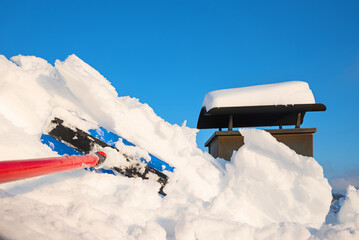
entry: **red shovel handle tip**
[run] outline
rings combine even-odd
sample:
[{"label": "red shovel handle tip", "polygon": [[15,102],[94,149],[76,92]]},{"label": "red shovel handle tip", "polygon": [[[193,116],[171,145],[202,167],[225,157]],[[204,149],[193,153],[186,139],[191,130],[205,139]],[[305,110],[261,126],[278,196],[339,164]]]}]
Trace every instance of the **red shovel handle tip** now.
[{"label": "red shovel handle tip", "polygon": [[108,156],[102,151],[98,151],[97,153],[101,155],[106,158]]},{"label": "red shovel handle tip", "polygon": [[106,159],[107,155],[102,151],[99,151],[95,153],[99,159],[99,160],[96,166],[98,166],[102,164]]}]

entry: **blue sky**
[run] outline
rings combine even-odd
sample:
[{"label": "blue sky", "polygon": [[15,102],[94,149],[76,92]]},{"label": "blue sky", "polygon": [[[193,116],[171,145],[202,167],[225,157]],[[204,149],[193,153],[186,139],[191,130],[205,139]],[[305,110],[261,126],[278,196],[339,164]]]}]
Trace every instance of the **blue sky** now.
[{"label": "blue sky", "polygon": [[[132,96],[151,106],[157,114],[172,124],[181,124],[185,119],[189,127],[195,127],[205,94],[214,90],[295,80],[308,81],[318,103],[324,103],[328,110],[324,112],[307,114],[303,127],[317,127],[318,131],[314,137],[314,152],[316,160],[323,166],[326,177],[332,177],[359,167],[358,119],[359,63],[359,1],[168,1],[22,1],[0,0],[0,53],[9,58],[17,54],[38,56],[53,64],[56,59],[64,60],[67,56],[74,53],[101,73],[115,86],[120,96]],[[203,144],[215,130],[201,130],[198,134],[198,146],[204,149]]]}]

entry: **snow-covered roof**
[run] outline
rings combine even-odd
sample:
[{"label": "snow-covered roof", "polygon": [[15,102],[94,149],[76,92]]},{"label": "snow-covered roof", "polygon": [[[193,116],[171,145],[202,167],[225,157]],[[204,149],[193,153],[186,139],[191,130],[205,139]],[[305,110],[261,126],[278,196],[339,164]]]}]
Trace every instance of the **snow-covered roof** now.
[{"label": "snow-covered roof", "polygon": [[308,104],[314,104],[315,100],[312,92],[307,83],[302,81],[289,81],[286,82],[271,84],[229,89],[219,90],[213,91],[206,94],[203,104],[203,107],[208,111],[214,108],[225,107],[259,106],[276,105]]}]

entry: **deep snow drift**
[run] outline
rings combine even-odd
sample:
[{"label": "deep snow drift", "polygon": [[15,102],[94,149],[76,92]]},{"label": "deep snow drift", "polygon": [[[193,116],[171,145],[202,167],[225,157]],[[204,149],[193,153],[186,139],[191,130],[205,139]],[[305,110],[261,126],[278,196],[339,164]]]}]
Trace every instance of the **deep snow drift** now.
[{"label": "deep snow drift", "polygon": [[[205,239],[358,239],[359,192],[352,188],[348,189],[348,198],[344,203],[336,225],[322,225],[329,210],[331,199],[331,189],[320,165],[312,158],[300,156],[264,131],[252,129],[239,129],[245,138],[245,145],[236,152],[229,163],[214,158],[196,147],[196,130],[185,126],[171,125],[156,115],[150,107],[134,98],[117,96],[117,92],[103,76],[76,56],[71,54],[64,62],[56,61],[54,67],[38,57],[16,56],[9,60],[0,55],[0,160],[56,156],[52,149],[40,143],[40,135],[48,119],[54,111],[69,110],[74,114],[100,125],[118,134],[175,167],[174,173],[168,173],[171,182],[165,188],[167,196],[163,198],[156,194],[159,186],[156,182],[79,170],[40,177],[0,185],[0,237],[13,239]],[[112,164],[116,164],[117,153],[110,149],[105,149]]]}]

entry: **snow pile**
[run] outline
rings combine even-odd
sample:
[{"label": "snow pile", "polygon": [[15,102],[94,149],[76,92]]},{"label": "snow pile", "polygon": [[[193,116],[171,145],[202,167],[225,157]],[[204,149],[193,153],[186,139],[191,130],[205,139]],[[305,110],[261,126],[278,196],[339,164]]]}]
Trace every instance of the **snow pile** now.
[{"label": "snow pile", "polygon": [[313,104],[315,101],[313,94],[306,82],[296,81],[290,81],[279,83],[238,88],[219,90],[213,91],[206,94],[203,104],[207,111],[211,110],[212,108],[225,107],[257,106],[272,105],[281,105],[304,104]]},{"label": "snow pile", "polygon": [[240,132],[244,136],[245,144],[231,159],[232,164],[227,165],[226,181],[228,181],[228,185],[224,191],[220,193],[217,203],[215,207],[217,211],[233,216],[236,221],[245,222],[253,226],[262,227],[272,223],[285,222],[295,222],[317,228],[321,226],[328,211],[328,203],[332,200],[331,192],[331,188],[323,175],[322,167],[311,157],[305,157],[297,154],[284,144],[280,143],[267,132],[254,129],[241,129]]},{"label": "snow pile", "polygon": [[348,225],[355,228],[359,228],[359,190],[352,186],[348,186],[347,191],[346,198],[345,202],[342,203],[341,210],[340,210],[338,218],[341,223]]},{"label": "snow pile", "polygon": [[350,239],[354,240],[359,239],[359,190],[352,186],[348,186],[347,189],[345,199],[341,198],[340,201],[341,208],[338,214],[334,215],[333,213],[329,213],[333,219],[331,224],[323,225],[320,229],[316,234],[317,239],[333,240],[342,239]]},{"label": "snow pile", "polygon": [[[41,58],[18,56],[7,60],[4,56],[0,56],[0,160],[52,156],[56,155],[50,148],[40,143],[40,136],[49,116],[64,109],[118,134],[175,167],[174,173],[168,173],[170,181],[165,190],[167,196],[163,198],[158,195],[159,184],[155,182],[97,173],[81,170],[44,176],[0,185],[0,238],[19,239],[209,239],[323,239],[328,236],[345,236],[349,225],[342,220],[337,226],[325,225],[321,226],[329,209],[330,201],[330,188],[321,168],[313,158],[302,157],[278,142],[264,131],[241,129],[246,144],[232,158],[232,162],[228,163],[214,158],[196,147],[196,129],[169,124],[155,114],[149,106],[129,97],[118,97],[116,91],[102,75],[73,54],[63,62],[57,60],[54,67]],[[105,149],[112,164],[119,160],[118,153],[109,149]],[[352,225],[348,237],[355,236],[357,225]],[[343,218],[350,222],[356,217],[343,214]],[[357,201],[353,196],[347,214]]]}]

